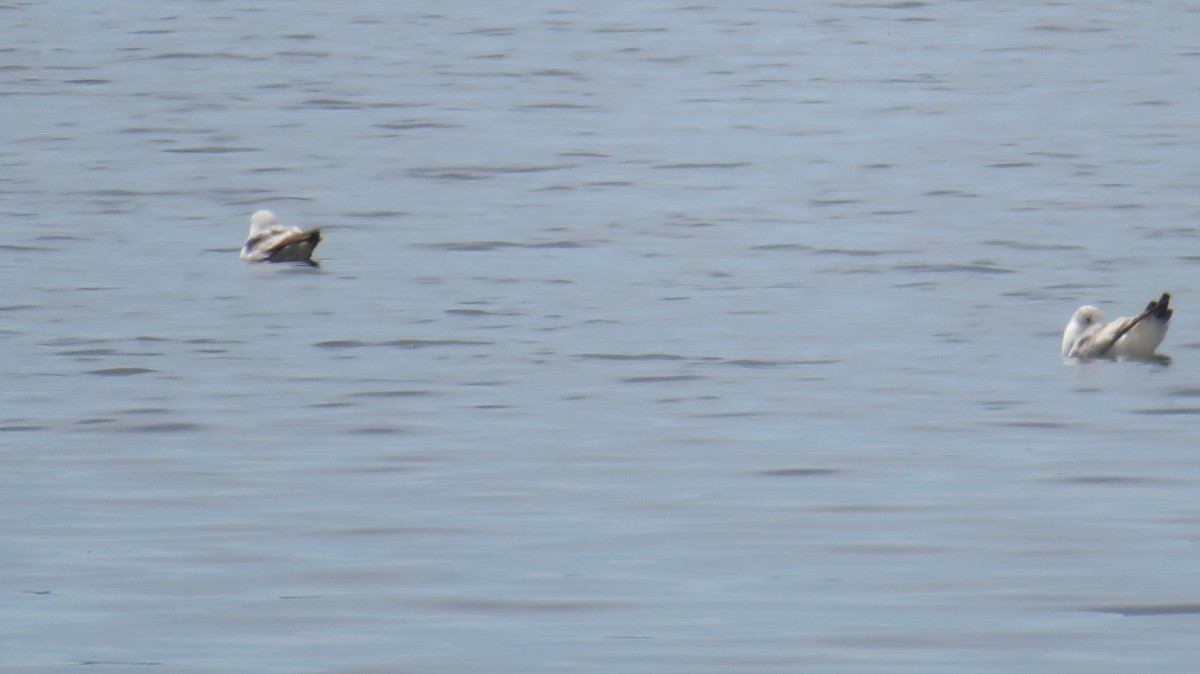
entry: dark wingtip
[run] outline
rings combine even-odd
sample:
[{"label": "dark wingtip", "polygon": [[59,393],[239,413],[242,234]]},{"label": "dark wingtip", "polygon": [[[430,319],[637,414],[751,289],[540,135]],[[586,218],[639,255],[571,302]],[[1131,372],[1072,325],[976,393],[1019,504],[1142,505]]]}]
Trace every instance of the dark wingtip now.
[{"label": "dark wingtip", "polygon": [[[314,250],[321,241],[322,237],[320,228],[315,228],[307,232],[308,239],[311,243]],[[317,260],[312,259],[311,252],[307,263],[313,267],[319,267],[320,265]]]},{"label": "dark wingtip", "polygon": [[1152,301],[1148,304],[1147,309],[1154,317],[1163,320],[1169,320],[1173,313],[1173,310],[1169,308],[1170,294],[1165,292],[1158,301]]}]

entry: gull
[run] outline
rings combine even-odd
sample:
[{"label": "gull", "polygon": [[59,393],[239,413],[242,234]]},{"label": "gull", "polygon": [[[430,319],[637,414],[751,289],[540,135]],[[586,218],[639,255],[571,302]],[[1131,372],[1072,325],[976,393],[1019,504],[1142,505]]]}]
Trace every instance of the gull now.
[{"label": "gull", "polygon": [[1164,338],[1173,312],[1169,307],[1170,295],[1164,292],[1160,299],[1149,303],[1144,311],[1133,318],[1121,317],[1106,324],[1098,308],[1084,305],[1075,311],[1064,330],[1061,346],[1063,356],[1067,358],[1091,359],[1102,358],[1126,358],[1151,359]]},{"label": "gull", "polygon": [[306,262],[315,266],[317,264],[311,257],[314,249],[321,240],[320,228],[304,231],[296,227],[279,225],[275,215],[270,210],[259,210],[252,214],[248,238],[240,254],[240,259],[255,262]]}]

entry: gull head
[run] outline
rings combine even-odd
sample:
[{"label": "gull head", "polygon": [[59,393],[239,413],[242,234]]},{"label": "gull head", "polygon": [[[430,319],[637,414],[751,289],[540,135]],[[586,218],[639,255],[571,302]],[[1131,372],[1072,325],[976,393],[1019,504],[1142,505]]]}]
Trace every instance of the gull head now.
[{"label": "gull head", "polygon": [[276,216],[270,210],[258,210],[252,214],[250,231],[252,233],[268,229],[278,224]]},{"label": "gull head", "polygon": [[1071,356],[1071,350],[1081,337],[1088,333],[1097,329],[1104,324],[1103,317],[1099,309],[1093,306],[1087,305],[1077,308],[1064,330],[1061,347],[1063,357]]}]

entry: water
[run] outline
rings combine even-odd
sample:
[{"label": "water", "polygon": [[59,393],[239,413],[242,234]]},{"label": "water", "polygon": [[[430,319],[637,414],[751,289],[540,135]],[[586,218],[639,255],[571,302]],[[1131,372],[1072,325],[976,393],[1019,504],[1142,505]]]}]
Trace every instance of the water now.
[{"label": "water", "polygon": [[[303,672],[1068,672],[1187,671],[1200,655],[1196,419],[1196,156],[1200,15],[1187,3],[782,3],[733,8],[619,2],[573,9],[547,3],[8,3],[0,11],[0,212],[3,486],[0,490],[2,671]],[[1080,303],[1130,315],[1166,289],[1179,307],[1159,364],[1062,365],[1059,330]],[[285,223],[324,227],[320,269],[248,265],[236,259],[251,211],[271,207]]]}]

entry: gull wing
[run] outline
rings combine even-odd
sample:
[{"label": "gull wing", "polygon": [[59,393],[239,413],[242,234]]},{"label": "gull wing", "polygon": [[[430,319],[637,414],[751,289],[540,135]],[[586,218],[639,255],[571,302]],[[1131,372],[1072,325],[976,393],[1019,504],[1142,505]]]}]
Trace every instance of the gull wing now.
[{"label": "gull wing", "polygon": [[270,238],[262,244],[263,259],[272,262],[284,262],[293,261],[312,262],[311,257],[314,250],[321,240],[321,232],[319,228],[306,231],[290,231]]}]

